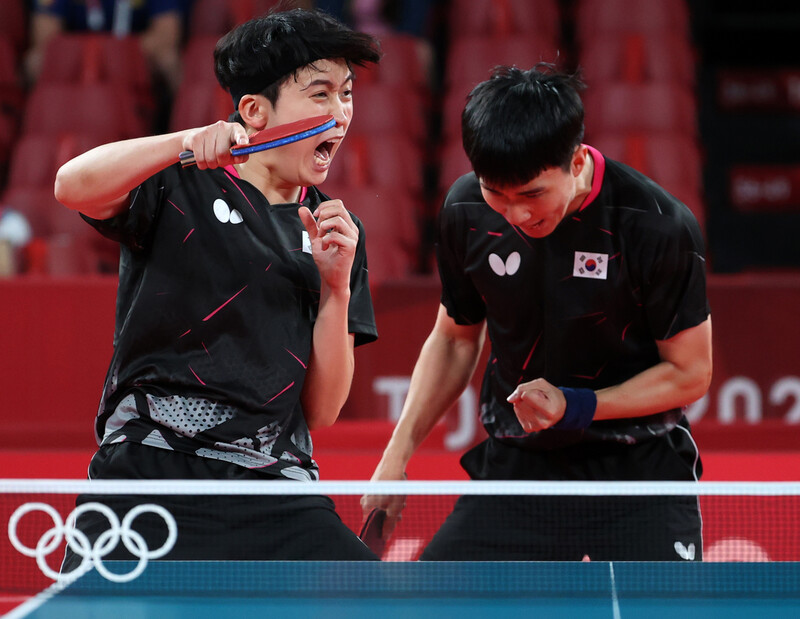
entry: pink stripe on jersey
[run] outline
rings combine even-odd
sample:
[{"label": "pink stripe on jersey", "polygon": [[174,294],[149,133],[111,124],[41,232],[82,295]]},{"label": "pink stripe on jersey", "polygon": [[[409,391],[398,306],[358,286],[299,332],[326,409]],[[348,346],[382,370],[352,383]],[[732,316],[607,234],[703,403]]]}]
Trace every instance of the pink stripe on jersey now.
[{"label": "pink stripe on jersey", "polygon": [[[227,172],[227,168],[225,168],[225,172],[228,176],[228,177],[231,182],[239,191],[255,213],[258,214],[258,212],[242,190],[231,175]],[[239,177],[237,173],[235,169],[232,170],[237,179]]]}]

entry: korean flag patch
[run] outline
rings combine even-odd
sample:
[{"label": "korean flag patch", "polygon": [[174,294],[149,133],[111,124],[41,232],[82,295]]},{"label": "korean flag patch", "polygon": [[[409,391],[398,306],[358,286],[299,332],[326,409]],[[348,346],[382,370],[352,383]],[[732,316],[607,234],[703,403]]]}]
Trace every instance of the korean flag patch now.
[{"label": "korean flag patch", "polygon": [[573,277],[598,279],[607,280],[607,272],[608,254],[604,254],[576,251],[574,257]]}]

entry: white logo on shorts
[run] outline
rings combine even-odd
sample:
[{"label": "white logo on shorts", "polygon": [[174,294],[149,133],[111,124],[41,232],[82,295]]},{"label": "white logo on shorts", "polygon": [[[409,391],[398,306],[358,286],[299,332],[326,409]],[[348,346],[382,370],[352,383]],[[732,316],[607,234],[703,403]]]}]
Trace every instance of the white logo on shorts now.
[{"label": "white logo on shorts", "polygon": [[690,543],[686,547],[681,541],[676,541],[674,544],[674,548],[676,552],[680,558],[689,561],[693,561],[695,558],[695,543]]}]

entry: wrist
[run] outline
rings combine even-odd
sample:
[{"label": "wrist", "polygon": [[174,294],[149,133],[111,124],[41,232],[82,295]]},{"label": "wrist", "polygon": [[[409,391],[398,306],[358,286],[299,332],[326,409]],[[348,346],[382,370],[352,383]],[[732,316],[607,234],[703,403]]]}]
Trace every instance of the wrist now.
[{"label": "wrist", "polygon": [[398,460],[390,458],[385,454],[378,466],[376,468],[373,477],[374,480],[380,479],[383,480],[394,480],[407,479],[405,472],[405,463],[402,459]]},{"label": "wrist", "polygon": [[596,394],[593,390],[586,388],[573,388],[559,387],[563,394],[566,400],[566,407],[563,417],[551,428],[565,430],[582,430],[589,427],[594,417],[597,405],[597,398]]},{"label": "wrist", "polygon": [[321,291],[320,298],[321,302],[329,301],[333,301],[338,303],[349,304],[351,293],[349,283],[343,286],[337,287],[333,287],[323,281],[321,284]]}]

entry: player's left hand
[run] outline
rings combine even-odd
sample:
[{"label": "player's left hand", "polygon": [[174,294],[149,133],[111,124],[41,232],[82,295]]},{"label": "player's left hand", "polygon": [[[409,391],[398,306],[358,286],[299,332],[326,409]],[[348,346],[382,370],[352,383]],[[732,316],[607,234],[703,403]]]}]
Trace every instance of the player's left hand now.
[{"label": "player's left hand", "polygon": [[359,236],[358,229],[343,204],[341,200],[330,200],[320,204],[313,213],[306,207],[301,207],[298,213],[309,235],[313,256],[323,282],[334,290],[342,290],[349,287],[351,271]]},{"label": "player's left hand", "polygon": [[540,378],[529,382],[518,385],[514,391],[507,399],[512,404],[516,415],[524,431],[528,433],[540,431],[549,428],[561,420],[566,409],[566,400],[562,391],[545,380]]}]

